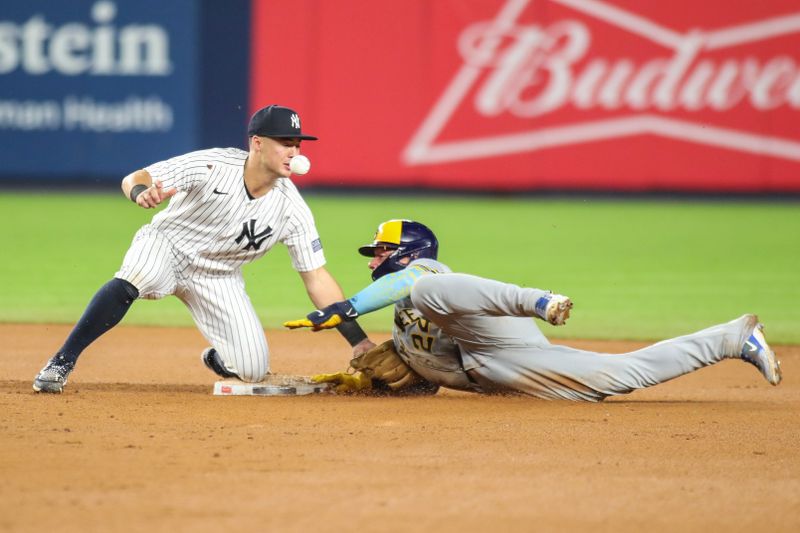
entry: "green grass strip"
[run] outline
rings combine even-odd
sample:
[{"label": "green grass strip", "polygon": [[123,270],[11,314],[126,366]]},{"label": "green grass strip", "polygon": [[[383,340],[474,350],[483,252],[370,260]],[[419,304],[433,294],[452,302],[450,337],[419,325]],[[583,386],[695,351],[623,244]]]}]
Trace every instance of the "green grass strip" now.
[{"label": "green grass strip", "polygon": [[[568,327],[541,326],[551,337],[654,340],[680,335],[751,312],[759,314],[771,343],[800,343],[800,212],[796,203],[742,202],[679,200],[614,201],[594,198],[561,200],[553,199],[451,197],[306,195],[323,238],[329,268],[349,297],[370,281],[367,260],[357,254],[356,247],[370,241],[378,223],[391,218],[412,218],[428,224],[440,238],[440,259],[455,270],[568,294],[576,304]],[[0,204],[5,222],[0,229],[5,248],[0,266],[0,322],[74,323],[97,288],[115,274],[137,228],[149,221],[154,212],[138,208],[117,193],[74,194],[0,193]],[[248,291],[266,328],[279,327],[283,321],[303,316],[312,309],[299,278],[291,269],[285,248],[277,247],[261,260],[244,268]],[[136,303],[123,323],[169,326],[193,324],[189,313],[176,298]],[[389,331],[392,313],[385,310],[361,318],[363,326],[370,331]]]}]

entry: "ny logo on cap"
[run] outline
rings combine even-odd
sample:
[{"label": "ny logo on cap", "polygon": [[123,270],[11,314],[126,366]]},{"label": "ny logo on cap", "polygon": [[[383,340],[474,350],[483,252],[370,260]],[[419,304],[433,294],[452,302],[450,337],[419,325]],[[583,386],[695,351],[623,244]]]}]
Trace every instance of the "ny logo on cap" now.
[{"label": "ny logo on cap", "polygon": [[291,115],[291,123],[292,127],[296,129],[300,129],[300,121],[299,116],[295,113]]}]

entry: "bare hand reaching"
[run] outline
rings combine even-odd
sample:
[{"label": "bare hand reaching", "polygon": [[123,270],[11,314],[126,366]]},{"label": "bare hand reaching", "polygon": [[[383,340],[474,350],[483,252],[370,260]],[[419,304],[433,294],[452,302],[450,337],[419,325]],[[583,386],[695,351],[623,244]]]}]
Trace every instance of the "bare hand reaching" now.
[{"label": "bare hand reaching", "polygon": [[143,208],[154,208],[177,193],[177,189],[173,188],[167,190],[163,190],[163,186],[161,180],[155,180],[153,184],[137,195],[136,199],[136,203]]}]

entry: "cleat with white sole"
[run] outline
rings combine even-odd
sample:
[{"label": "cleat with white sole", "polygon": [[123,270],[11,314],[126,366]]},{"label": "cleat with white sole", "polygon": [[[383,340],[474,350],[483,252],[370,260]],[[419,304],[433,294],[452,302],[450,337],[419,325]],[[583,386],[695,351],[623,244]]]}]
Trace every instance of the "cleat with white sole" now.
[{"label": "cleat with white sole", "polygon": [[759,323],[754,329],[750,337],[746,340],[741,353],[741,358],[755,366],[770,384],[777,385],[781,382],[782,376],[780,365],[780,361],[777,360],[775,353],[768,344],[763,333],[763,324]]},{"label": "cleat with white sole", "polygon": [[67,383],[68,376],[74,368],[75,363],[71,361],[66,361],[63,355],[57,354],[52,357],[41,371],[36,376],[33,383],[33,389],[35,392],[54,393],[59,393],[63,392],[63,388]]}]

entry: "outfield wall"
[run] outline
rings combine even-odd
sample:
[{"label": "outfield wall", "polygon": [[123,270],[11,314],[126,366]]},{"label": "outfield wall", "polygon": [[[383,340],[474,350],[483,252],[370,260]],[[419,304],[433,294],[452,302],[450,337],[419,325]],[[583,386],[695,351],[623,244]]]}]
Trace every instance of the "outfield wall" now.
[{"label": "outfield wall", "polygon": [[[402,2],[351,0],[307,0],[299,2],[256,2],[252,29],[257,50],[292,50],[260,61],[254,53],[251,108],[272,100],[292,101],[306,113],[306,124],[322,137],[314,149],[315,166],[305,183],[329,186],[391,186],[515,190],[558,189],[729,191],[800,191],[800,4],[795,0],[747,2],[679,0],[668,2],[625,0],[406,0]],[[271,81],[280,72],[280,85]]]},{"label": "outfield wall", "polygon": [[46,0],[4,3],[0,15],[0,174],[5,181],[90,183],[109,180],[116,182],[128,172],[172,155],[210,145],[244,145],[246,139],[241,127],[247,116],[247,72],[249,57],[249,0],[227,0],[223,2],[200,2],[196,0],[72,0],[65,2]]},{"label": "outfield wall", "polygon": [[611,191],[800,192],[800,7],[795,0],[732,3],[727,0],[656,2],[581,0],[233,0],[224,2],[192,0],[31,0],[4,6],[0,18],[0,182],[115,182],[130,170],[179,153],[212,146],[246,146],[243,132],[249,112],[274,101],[296,108],[303,118],[303,128],[322,139],[303,146],[313,162],[312,172],[297,182],[302,186],[333,188],[424,188],[487,191],[586,190]]}]

